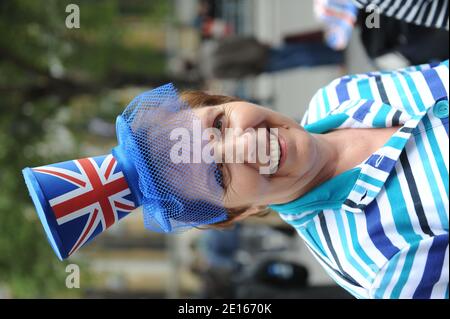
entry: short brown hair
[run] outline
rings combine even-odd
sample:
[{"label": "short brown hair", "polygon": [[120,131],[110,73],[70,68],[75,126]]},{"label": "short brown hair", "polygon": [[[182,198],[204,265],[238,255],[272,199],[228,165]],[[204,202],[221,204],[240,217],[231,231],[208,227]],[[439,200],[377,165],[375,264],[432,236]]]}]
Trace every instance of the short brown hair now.
[{"label": "short brown hair", "polygon": [[[181,100],[186,103],[192,108],[199,108],[209,106],[214,106],[232,102],[243,101],[242,99],[236,97],[230,96],[219,95],[211,94],[201,91],[186,91],[180,94]],[[206,230],[208,228],[223,229],[228,228],[233,225],[235,219],[247,211],[251,207],[238,207],[240,208],[227,209],[227,219],[224,221],[209,225],[205,226]],[[269,212],[270,214],[270,210],[266,209],[262,211],[256,216],[265,217]]]}]

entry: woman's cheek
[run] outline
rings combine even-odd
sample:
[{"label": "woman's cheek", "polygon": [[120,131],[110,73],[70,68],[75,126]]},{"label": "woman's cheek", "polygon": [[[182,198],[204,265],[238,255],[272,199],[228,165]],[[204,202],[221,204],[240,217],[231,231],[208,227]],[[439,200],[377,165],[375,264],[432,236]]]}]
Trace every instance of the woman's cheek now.
[{"label": "woman's cheek", "polygon": [[227,191],[234,201],[237,201],[241,204],[245,203],[246,204],[262,195],[263,190],[267,188],[266,182],[263,176],[258,173],[254,168],[248,167],[244,164],[238,165],[230,165],[231,180]]}]

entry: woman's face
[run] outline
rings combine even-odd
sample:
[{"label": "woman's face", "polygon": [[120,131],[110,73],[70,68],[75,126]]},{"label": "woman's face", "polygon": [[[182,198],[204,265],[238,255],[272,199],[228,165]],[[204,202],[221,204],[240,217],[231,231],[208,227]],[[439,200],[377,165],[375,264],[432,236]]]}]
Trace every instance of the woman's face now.
[{"label": "woman's face", "polygon": [[[223,156],[224,162],[222,168],[225,192],[225,208],[232,208],[265,206],[271,204],[281,204],[298,198],[301,189],[304,185],[303,179],[312,167],[315,149],[314,138],[293,120],[269,109],[246,102],[233,102],[220,105],[194,109],[194,112],[201,121],[203,128],[215,128],[221,131],[223,139],[218,144],[217,151],[234,155],[231,159]],[[267,162],[269,158],[274,165],[270,174],[261,174],[261,168],[270,166]],[[264,157],[260,156],[259,151],[260,145],[266,148]],[[270,129],[277,129],[278,137],[271,136]],[[234,138],[228,139],[227,130],[233,132]],[[243,152],[243,160],[238,161],[236,155]],[[253,140],[248,132],[259,132],[264,134],[253,134]],[[256,160],[252,161],[248,154],[255,154]],[[270,147],[270,142],[277,143],[276,147]],[[256,142],[257,148],[252,148],[253,142]],[[261,139],[267,139],[261,145]],[[230,154],[230,148],[235,152]]]}]

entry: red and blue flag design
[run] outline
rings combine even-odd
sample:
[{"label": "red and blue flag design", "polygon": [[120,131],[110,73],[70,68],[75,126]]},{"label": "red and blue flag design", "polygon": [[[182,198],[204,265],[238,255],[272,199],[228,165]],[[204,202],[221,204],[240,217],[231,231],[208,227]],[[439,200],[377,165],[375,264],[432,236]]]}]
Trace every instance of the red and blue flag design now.
[{"label": "red and blue flag design", "polygon": [[113,155],[109,155],[80,159],[40,167],[24,169],[24,174],[29,190],[45,228],[50,242],[61,259],[67,258],[84,245],[136,208],[135,199],[128,185],[120,165]]}]

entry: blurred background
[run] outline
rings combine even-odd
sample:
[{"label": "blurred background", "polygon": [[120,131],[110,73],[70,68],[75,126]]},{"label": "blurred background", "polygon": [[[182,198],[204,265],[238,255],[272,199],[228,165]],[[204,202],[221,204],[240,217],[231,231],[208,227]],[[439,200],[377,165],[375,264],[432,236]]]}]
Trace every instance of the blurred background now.
[{"label": "blurred background", "polygon": [[[144,230],[141,213],[136,211],[85,247],[67,262],[60,262],[51,249],[28,195],[21,173],[23,168],[109,153],[115,144],[115,118],[138,93],[172,81],[179,90],[194,89],[237,96],[271,108],[300,120],[316,90],[343,74],[365,72],[380,68],[396,67],[448,57],[448,33],[427,34],[441,38],[439,51],[424,57],[398,53],[406,46],[415,29],[390,25],[398,33],[391,33],[394,43],[379,45],[380,39],[357,25],[343,51],[332,50],[323,42],[325,26],[314,14],[313,0],[147,0],[58,1],[54,0],[6,0],[0,2],[0,298],[56,297],[65,298],[186,298],[352,298],[335,284],[315,261],[294,231],[275,215],[260,219],[251,219],[227,231],[194,231],[168,236]],[[70,289],[65,285],[67,264],[78,264],[81,270],[80,289]],[[80,12],[80,28],[68,28],[66,6],[71,3],[78,5]]]}]

